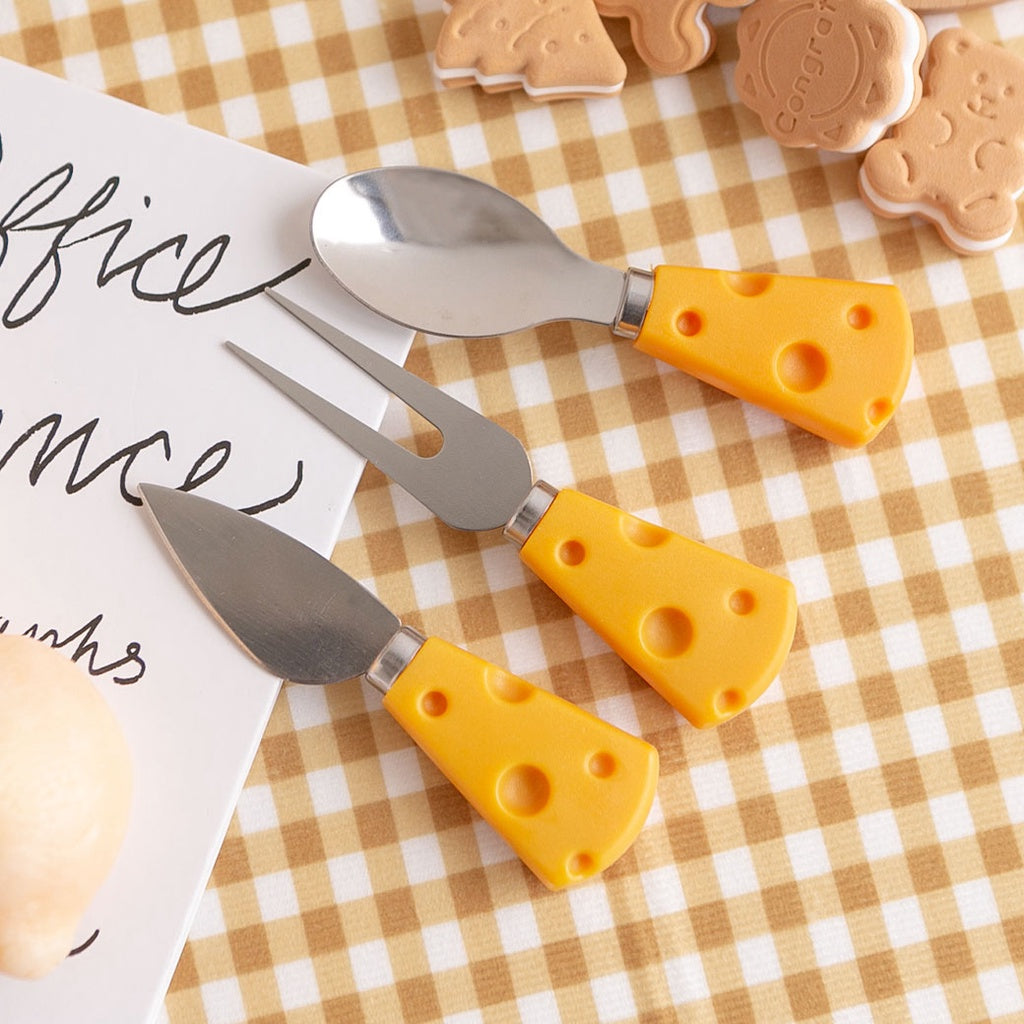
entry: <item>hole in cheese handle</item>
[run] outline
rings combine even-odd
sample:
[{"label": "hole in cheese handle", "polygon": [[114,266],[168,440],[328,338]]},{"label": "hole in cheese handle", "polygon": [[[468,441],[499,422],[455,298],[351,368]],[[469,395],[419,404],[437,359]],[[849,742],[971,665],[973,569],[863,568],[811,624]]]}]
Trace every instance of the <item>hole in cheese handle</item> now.
[{"label": "hole in cheese handle", "polygon": [[607,723],[580,708],[438,638],[428,638],[383,698],[385,707],[477,811],[505,839],[524,863],[552,890],[580,882],[612,864],[626,851],[642,828],[652,804],[658,776],[658,753],[650,744]]},{"label": "hole in cheese handle", "polygon": [[837,444],[855,448],[869,442],[891,418],[905,391],[913,357],[913,330],[904,298],[896,286],[819,278],[662,266],[655,269],[652,298],[635,344],[637,348],[733,395],[767,409],[809,431]]},{"label": "hole in cheese handle", "polygon": [[796,626],[796,592],[788,580],[636,517],[579,492],[562,489],[520,548],[520,558],[669,703],[699,728],[720,724],[751,704],[775,677],[791,646]]}]

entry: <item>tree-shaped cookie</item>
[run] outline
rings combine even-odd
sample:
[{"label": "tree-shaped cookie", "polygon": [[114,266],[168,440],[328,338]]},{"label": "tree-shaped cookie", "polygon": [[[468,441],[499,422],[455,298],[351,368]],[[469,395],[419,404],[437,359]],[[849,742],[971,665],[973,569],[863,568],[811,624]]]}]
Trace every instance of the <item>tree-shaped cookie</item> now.
[{"label": "tree-shaped cookie", "polygon": [[454,0],[443,23],[434,56],[435,73],[447,87],[478,84],[486,91],[501,91],[521,87],[533,98],[546,100],[591,95],[609,95],[619,93],[626,77],[626,66],[612,43],[591,0]]}]

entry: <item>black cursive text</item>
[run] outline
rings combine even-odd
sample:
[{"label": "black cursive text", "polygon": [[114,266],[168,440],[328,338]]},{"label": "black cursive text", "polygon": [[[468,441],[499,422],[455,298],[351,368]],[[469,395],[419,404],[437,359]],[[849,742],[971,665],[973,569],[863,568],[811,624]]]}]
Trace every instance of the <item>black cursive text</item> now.
[{"label": "black cursive text", "polygon": [[[141,679],[147,668],[141,653],[141,644],[133,640],[124,645],[124,655],[109,662],[99,661],[99,643],[94,638],[103,620],[103,613],[98,613],[84,625],[63,637],[57,629],[34,623],[21,631],[21,635],[32,637],[57,649],[68,649],[71,662],[79,662],[94,677],[119,672],[123,674],[113,676],[113,682],[122,685],[130,685]],[[11,620],[0,615],[0,634],[7,633]]]},{"label": "black cursive text", "polygon": [[[3,439],[4,411],[0,408],[0,473],[8,467],[17,453],[35,443],[35,450],[27,474],[29,485],[34,486],[64,452],[74,453],[64,484],[65,493],[71,495],[94,483],[101,475],[120,464],[119,481],[120,496],[128,503],[139,507],[142,500],[128,489],[127,476],[138,458],[146,452],[155,452],[165,463],[171,459],[171,440],[167,430],[158,430],[119,449],[103,458],[90,469],[84,470],[83,465],[99,421],[96,417],[58,437],[64,419],[59,412],[49,413],[28,426],[9,444]],[[186,491],[195,490],[222,471],[231,457],[232,446],[229,440],[220,440],[211,445],[194,460],[178,489]],[[240,510],[251,514],[262,512],[288,501],[296,494],[302,482],[303,464],[300,459],[296,464],[293,478],[282,492],[248,505]]]},{"label": "black cursive text", "polygon": [[[100,254],[95,286],[103,288],[121,276],[129,277],[131,293],[142,302],[169,303],[178,314],[189,315],[211,311],[246,300],[300,273],[311,263],[308,257],[267,278],[236,291],[201,299],[195,294],[212,280],[229,250],[232,236],[221,233],[189,253],[190,240],[187,233],[178,233],[142,251],[124,252],[130,245],[128,237],[136,220],[126,216],[105,224],[99,214],[112,202],[120,187],[120,178],[112,174],[83,202],[64,202],[63,195],[75,176],[74,164],[69,161],[48,172],[17,198],[0,220],[0,267],[4,264],[18,235],[30,235],[49,239],[45,252],[16,286],[0,317],[3,326],[14,329],[30,321],[44,309],[60,285],[63,267],[62,254],[72,247],[99,240]],[[143,282],[143,273],[162,282],[160,286]],[[147,211],[152,201],[148,195],[141,198]],[[5,155],[0,137],[0,163]]]}]

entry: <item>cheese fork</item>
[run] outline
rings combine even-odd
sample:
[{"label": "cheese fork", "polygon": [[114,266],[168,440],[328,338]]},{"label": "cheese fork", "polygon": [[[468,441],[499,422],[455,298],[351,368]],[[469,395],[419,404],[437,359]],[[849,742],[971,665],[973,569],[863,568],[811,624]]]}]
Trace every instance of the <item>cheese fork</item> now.
[{"label": "cheese fork", "polygon": [[772,682],[792,643],[796,620],[795,591],[790,581],[580,493],[534,480],[525,448],[506,430],[274,291],[267,292],[276,302],[440,430],[444,441],[438,453],[423,458],[400,446],[236,344],[228,342],[229,349],[351,447],[403,487],[449,526],[465,530],[499,530],[518,547],[521,560],[672,706],[698,727],[717,725],[747,707]]}]

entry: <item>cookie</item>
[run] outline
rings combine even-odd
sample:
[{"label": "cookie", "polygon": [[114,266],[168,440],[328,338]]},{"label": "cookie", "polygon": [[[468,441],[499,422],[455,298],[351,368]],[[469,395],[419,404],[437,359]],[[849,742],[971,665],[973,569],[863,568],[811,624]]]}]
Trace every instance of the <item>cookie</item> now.
[{"label": "cookie", "polygon": [[521,88],[533,99],[545,100],[598,95],[614,95],[621,91],[626,75],[625,64],[608,35],[591,0],[454,0],[447,12],[434,53],[434,73],[447,88],[476,84],[489,93]]},{"label": "cookie", "polygon": [[787,147],[813,147],[840,152],[860,152],[870,147],[894,124],[906,117],[921,99],[920,68],[928,41],[922,20],[896,0],[757,0],[741,14],[736,30],[740,53],[734,80],[740,100],[759,115],[768,134]]},{"label": "cookie", "polygon": [[[715,49],[715,35],[713,27],[706,17],[707,0],[594,0],[598,11],[603,16],[611,18],[628,17],[632,41],[639,56],[648,67],[660,74],[686,73],[704,63]],[[713,0],[716,6],[734,8],[748,5],[752,0]]]},{"label": "cookie", "polygon": [[867,152],[858,177],[863,200],[879,215],[892,218],[917,214],[934,223],[946,244],[963,255],[984,252],[1003,244],[1010,237],[1018,215],[1017,199],[1024,193],[1024,62],[1004,48],[958,27],[941,31],[929,47],[923,99],[913,114]]},{"label": "cookie", "polygon": [[999,0],[906,0],[905,5],[914,11],[938,11],[959,10],[993,5]]}]

